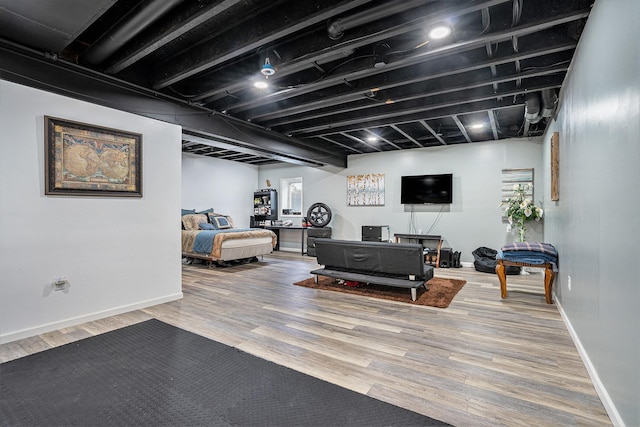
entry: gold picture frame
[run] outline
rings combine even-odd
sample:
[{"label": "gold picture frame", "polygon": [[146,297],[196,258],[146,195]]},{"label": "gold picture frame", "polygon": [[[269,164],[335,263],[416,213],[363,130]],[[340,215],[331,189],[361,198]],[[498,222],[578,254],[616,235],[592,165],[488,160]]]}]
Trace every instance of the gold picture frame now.
[{"label": "gold picture frame", "polygon": [[87,124],[53,117],[45,116],[45,194],[50,195],[131,197],[142,197],[142,168],[141,164],[142,138],[141,134]]}]

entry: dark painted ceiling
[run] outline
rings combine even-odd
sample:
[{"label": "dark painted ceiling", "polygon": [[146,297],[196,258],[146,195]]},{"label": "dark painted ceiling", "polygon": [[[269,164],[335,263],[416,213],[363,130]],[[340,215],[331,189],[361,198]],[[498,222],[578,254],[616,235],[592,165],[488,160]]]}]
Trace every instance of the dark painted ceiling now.
[{"label": "dark painted ceiling", "polygon": [[[54,86],[69,94],[153,117],[168,118],[184,127],[183,151],[259,165],[281,161],[315,165],[328,164],[344,166],[348,155],[541,135],[554,111],[559,93],[593,0],[475,0],[465,1],[269,0],[74,0],[40,1],[0,0],[0,77],[48,89]],[[439,24],[449,25],[453,32],[442,40],[429,39],[428,32]],[[146,111],[131,100],[133,95],[147,98]],[[264,81],[270,86],[259,90],[253,82]],[[274,72],[267,79],[262,69]]]}]

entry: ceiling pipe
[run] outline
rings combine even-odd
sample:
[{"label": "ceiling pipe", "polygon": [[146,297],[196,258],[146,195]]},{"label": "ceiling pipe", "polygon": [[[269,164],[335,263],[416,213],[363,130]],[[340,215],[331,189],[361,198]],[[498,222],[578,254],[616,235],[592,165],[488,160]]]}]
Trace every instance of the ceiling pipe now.
[{"label": "ceiling pipe", "polygon": [[525,94],[525,118],[529,123],[534,124],[539,122],[542,118],[541,112],[540,97],[540,92],[533,92]]},{"label": "ceiling pipe", "polygon": [[117,50],[154,22],[157,19],[183,0],[147,0],[141,3],[137,11],[118,23],[87,50],[82,57],[83,61],[93,65],[100,64]]},{"label": "ceiling pipe", "polygon": [[543,89],[541,93],[542,99],[542,111],[541,113],[542,117],[551,117],[556,107],[558,100],[555,89]]},{"label": "ceiling pipe", "polygon": [[541,92],[530,92],[525,95],[525,103],[524,126],[523,135],[528,135],[530,124],[535,124],[539,122],[544,118],[551,117],[556,107],[558,99],[554,88],[546,88],[541,90]]},{"label": "ceiling pipe", "polygon": [[524,120],[525,118],[524,126],[523,135],[528,135],[530,125],[538,123],[542,118],[541,109],[540,92],[530,92],[525,94],[525,109]]},{"label": "ceiling pipe", "polygon": [[341,38],[345,31],[389,16],[398,13],[426,4],[425,0],[397,0],[394,2],[377,6],[353,15],[336,19],[328,24],[328,36],[333,40],[337,40]]}]

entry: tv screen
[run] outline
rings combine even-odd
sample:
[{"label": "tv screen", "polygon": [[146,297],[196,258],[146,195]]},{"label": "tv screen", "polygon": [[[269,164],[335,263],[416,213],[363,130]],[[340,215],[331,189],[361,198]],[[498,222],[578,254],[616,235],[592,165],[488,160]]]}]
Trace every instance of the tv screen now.
[{"label": "tv screen", "polygon": [[401,176],[401,204],[448,204],[452,203],[452,174],[436,174],[438,175]]}]

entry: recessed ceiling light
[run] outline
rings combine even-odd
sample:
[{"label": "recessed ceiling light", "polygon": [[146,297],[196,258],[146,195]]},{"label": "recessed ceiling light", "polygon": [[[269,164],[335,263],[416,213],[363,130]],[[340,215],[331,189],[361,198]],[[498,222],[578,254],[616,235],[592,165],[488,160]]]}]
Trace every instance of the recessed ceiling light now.
[{"label": "recessed ceiling light", "polygon": [[264,89],[268,87],[268,83],[266,81],[260,80],[253,83],[256,88],[263,89]]},{"label": "recessed ceiling light", "polygon": [[441,39],[446,37],[450,35],[452,31],[450,27],[442,26],[438,26],[440,27],[436,27],[429,31],[428,36],[431,39]]},{"label": "recessed ceiling light", "polygon": [[480,129],[484,128],[484,124],[480,123],[476,123],[471,126],[471,129]]},{"label": "recessed ceiling light", "polygon": [[378,141],[378,138],[375,136],[370,136],[365,139],[369,142],[374,142]]}]

